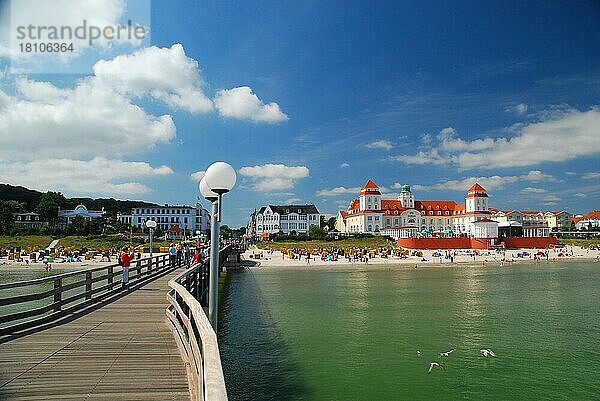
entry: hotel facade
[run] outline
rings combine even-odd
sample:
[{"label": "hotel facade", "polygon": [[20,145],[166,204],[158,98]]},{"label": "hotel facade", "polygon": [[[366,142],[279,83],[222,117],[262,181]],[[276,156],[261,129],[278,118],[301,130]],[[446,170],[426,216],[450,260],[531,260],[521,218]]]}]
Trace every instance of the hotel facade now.
[{"label": "hotel facade", "polygon": [[308,234],[311,226],[320,226],[320,213],[314,204],[308,204],[306,205],[269,205],[261,207],[258,211],[255,210],[251,215],[247,227],[247,234],[253,236],[259,236],[265,238],[269,235],[281,232],[289,234],[293,231],[300,234]]},{"label": "hotel facade", "polygon": [[117,213],[117,219],[123,223],[144,230],[146,221],[151,220],[155,221],[161,230],[178,232],[183,230],[194,235],[196,231],[200,231],[204,232],[210,228],[210,216],[207,210],[198,205],[198,207],[182,205],[167,205],[161,206],[150,206],[133,208],[132,213],[128,215]]},{"label": "hotel facade", "polygon": [[498,223],[490,219],[491,215],[488,205],[488,198],[487,191],[480,185],[476,183],[468,189],[464,204],[459,204],[453,201],[416,201],[409,185],[403,185],[397,199],[383,199],[379,188],[372,180],[368,180],[361,189],[358,199],[351,201],[346,211],[339,211],[335,229],[344,233],[379,233],[390,236],[395,239],[402,238],[412,238],[435,235],[463,235],[475,238],[498,238]]}]

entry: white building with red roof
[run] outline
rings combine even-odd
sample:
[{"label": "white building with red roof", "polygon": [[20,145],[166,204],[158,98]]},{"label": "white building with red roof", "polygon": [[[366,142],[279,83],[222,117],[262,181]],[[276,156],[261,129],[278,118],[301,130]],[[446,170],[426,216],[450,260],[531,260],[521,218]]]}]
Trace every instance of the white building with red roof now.
[{"label": "white building with red roof", "polygon": [[600,210],[595,210],[590,212],[585,215],[573,218],[573,221],[577,230],[583,230],[591,228],[600,228]]},{"label": "white building with red roof", "polygon": [[440,235],[453,235],[462,234],[477,238],[498,238],[497,222],[490,220],[490,212],[488,208],[488,196],[486,190],[477,183],[468,189],[465,204],[458,204],[453,201],[434,201],[428,200],[416,201],[409,185],[403,185],[397,199],[383,199],[380,189],[372,180],[368,180],[360,190],[359,198],[351,201],[346,211],[339,211],[336,227],[339,231],[349,233],[380,233],[396,238],[412,238],[421,236]]}]

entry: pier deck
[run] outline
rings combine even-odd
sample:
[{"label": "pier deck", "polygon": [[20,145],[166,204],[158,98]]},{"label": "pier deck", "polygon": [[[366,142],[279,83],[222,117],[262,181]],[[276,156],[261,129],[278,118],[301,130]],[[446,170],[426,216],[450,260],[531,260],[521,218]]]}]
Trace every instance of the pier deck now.
[{"label": "pier deck", "polygon": [[0,344],[0,400],[126,400],[130,401],[139,400],[189,400],[190,396],[185,368],[172,334],[165,320],[166,295],[168,290],[168,280],[180,272],[172,272],[155,280],[111,303],[70,322]]}]

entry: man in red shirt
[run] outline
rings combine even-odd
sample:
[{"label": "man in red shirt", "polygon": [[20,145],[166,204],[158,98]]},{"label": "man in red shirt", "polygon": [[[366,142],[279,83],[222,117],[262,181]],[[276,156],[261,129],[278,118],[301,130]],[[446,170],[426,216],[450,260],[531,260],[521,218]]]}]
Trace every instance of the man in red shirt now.
[{"label": "man in red shirt", "polygon": [[129,252],[128,247],[124,247],[119,257],[120,257],[121,264],[123,268],[122,275],[122,284],[123,288],[128,288],[129,274],[129,269],[131,262],[134,258],[134,254]]}]

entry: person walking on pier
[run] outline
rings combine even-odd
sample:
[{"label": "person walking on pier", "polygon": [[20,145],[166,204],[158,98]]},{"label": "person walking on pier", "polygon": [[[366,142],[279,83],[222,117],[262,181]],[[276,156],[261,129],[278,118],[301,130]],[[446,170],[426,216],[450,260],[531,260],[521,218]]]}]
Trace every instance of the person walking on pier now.
[{"label": "person walking on pier", "polygon": [[122,285],[124,289],[128,288],[129,274],[130,263],[134,258],[134,254],[129,252],[128,247],[124,247],[119,257],[123,270],[122,273]]},{"label": "person walking on pier", "polygon": [[177,251],[174,244],[172,243],[170,244],[169,253],[169,257],[170,267],[173,268],[175,267],[177,255]]}]

